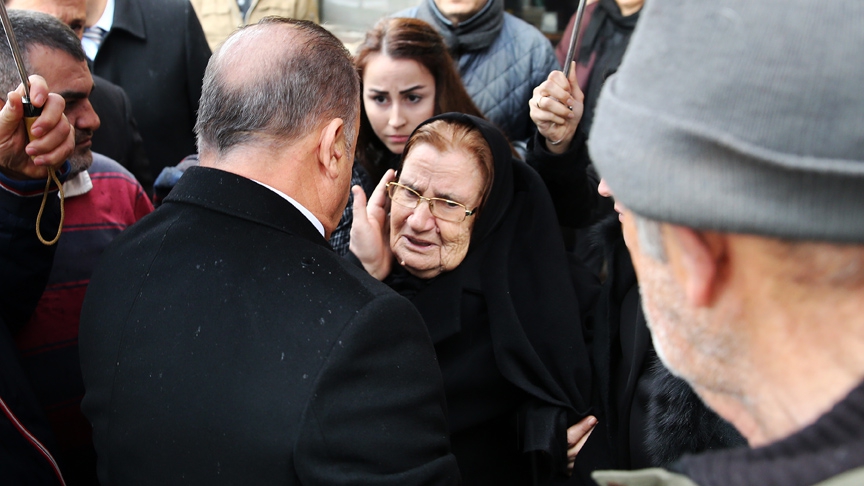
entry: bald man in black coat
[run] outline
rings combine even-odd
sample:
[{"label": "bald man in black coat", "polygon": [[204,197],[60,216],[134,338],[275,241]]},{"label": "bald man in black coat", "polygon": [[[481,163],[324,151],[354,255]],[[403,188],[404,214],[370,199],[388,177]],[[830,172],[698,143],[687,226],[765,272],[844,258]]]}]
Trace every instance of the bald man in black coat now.
[{"label": "bald man in black coat", "polygon": [[[235,32],[207,68],[198,123],[201,166],[190,168],[158,210],[113,240],[91,280],[82,314],[79,345],[86,392],[81,408],[92,424],[101,484],[354,484],[373,485],[458,484],[459,472],[449,446],[442,380],[430,338],[416,309],[406,300],[334,252],[326,240],[339,222],[348,196],[360,98],[359,81],[350,56],[338,40],[321,27],[308,22],[274,19]],[[249,52],[275,61],[265,66]]]}]

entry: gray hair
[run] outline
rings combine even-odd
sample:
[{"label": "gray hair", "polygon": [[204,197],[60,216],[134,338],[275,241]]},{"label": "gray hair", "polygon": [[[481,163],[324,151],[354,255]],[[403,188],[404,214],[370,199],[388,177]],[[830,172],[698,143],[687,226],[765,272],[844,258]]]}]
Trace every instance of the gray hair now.
[{"label": "gray hair", "polygon": [[[86,61],[86,56],[76,35],[69,27],[53,16],[39,12],[13,9],[9,11],[9,18],[26,67],[28,72],[33,73],[32,67],[29,63],[29,50],[35,46],[42,46],[64,52],[79,62]],[[0,48],[0,96],[5,100],[8,92],[16,89],[21,82],[18,70],[11,52],[7,45]],[[0,24],[0,36],[5,37],[5,32]]]},{"label": "gray hair", "polygon": [[662,232],[662,223],[655,220],[644,217],[633,212],[632,214],[634,221],[641,252],[661,263],[667,263],[667,257],[664,238]]},{"label": "gray hair", "polygon": [[[233,34],[210,59],[205,73],[197,121],[195,127],[199,152],[211,149],[222,156],[236,146],[264,136],[270,137],[285,146],[299,140],[319,126],[335,118],[343,119],[348,152],[352,153],[360,96],[360,81],[352,62],[351,55],[338,39],[325,29],[312,22],[278,17],[266,17],[256,24],[242,28]],[[261,75],[246,83],[231,83],[227,78],[232,75],[230,67],[237,64],[247,52],[242,52],[237,44],[263,29],[288,26],[292,29],[290,41],[283,43],[284,53],[278,56],[260,56]]]}]

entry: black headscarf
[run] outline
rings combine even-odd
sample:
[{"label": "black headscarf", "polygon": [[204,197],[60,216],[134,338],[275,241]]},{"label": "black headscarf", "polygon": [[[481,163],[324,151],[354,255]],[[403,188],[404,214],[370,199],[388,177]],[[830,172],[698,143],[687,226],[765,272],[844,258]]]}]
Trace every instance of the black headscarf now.
[{"label": "black headscarf", "polygon": [[[494,162],[494,173],[490,192],[474,226],[467,256],[457,268],[426,281],[404,277],[384,280],[412,300],[426,322],[434,342],[460,331],[462,291],[481,293],[486,301],[496,363],[503,377],[530,397],[521,409],[521,435],[523,452],[545,452],[549,460],[546,474],[550,476],[566,467],[566,428],[588,414],[591,375],[588,354],[583,338],[577,289],[551,200],[541,178],[524,163],[513,158],[506,137],[488,121],[460,113],[444,113],[421,123],[418,128],[437,120],[460,121],[476,127],[490,147]],[[397,265],[394,274],[405,270]]]}]

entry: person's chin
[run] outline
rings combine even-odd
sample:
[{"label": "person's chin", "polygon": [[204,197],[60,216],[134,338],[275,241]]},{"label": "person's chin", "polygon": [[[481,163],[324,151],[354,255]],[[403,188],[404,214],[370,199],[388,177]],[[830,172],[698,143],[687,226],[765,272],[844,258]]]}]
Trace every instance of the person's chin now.
[{"label": "person's chin", "polygon": [[436,276],[440,271],[440,263],[436,254],[434,258],[430,255],[403,247],[395,251],[394,255],[399,265],[403,266],[408,272],[417,277],[426,279]]},{"label": "person's chin", "polygon": [[400,155],[404,151],[405,143],[397,143],[387,142],[386,145],[389,151],[393,153],[393,154]]},{"label": "person's chin", "polygon": [[88,169],[92,166],[93,160],[92,152],[86,149],[86,153],[73,152],[69,159],[71,170],[73,175],[84,171]]}]

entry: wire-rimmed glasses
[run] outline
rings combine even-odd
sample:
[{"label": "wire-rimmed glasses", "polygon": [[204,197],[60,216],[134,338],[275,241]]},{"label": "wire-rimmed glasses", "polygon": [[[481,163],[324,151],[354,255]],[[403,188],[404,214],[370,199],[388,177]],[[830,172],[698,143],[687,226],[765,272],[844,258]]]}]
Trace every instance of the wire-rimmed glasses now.
[{"label": "wire-rimmed glasses", "polygon": [[430,198],[422,196],[416,191],[408,187],[396,182],[389,182],[387,185],[388,194],[392,201],[401,206],[411,209],[416,209],[421,201],[426,201],[429,205],[430,211],[433,216],[442,220],[457,223],[464,221],[467,217],[475,214],[477,208],[469,210],[465,205],[458,202],[447,199],[434,197]]}]

